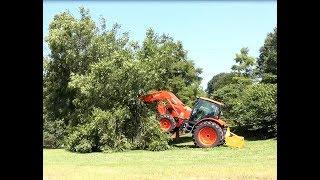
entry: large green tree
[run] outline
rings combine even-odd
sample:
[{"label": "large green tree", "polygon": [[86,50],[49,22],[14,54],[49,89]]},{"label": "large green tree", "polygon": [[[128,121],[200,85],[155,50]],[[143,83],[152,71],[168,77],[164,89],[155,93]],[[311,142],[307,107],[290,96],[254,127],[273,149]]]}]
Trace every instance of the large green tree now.
[{"label": "large green tree", "polygon": [[117,150],[137,148],[155,150],[167,149],[168,145],[168,136],[161,132],[159,128],[155,128],[158,124],[154,116],[155,112],[150,110],[137,98],[141,95],[153,90],[169,90],[173,92],[187,104],[191,104],[191,100],[202,92],[199,85],[201,80],[199,76],[201,69],[195,68],[194,63],[187,58],[187,54],[180,41],[175,41],[169,36],[164,34],[160,36],[151,29],[147,30],[146,37],[141,46],[136,42],[129,39],[128,33],[120,33],[120,26],[116,24],[107,30],[106,21],[102,20],[100,27],[96,26],[95,22],[91,19],[87,10],[80,9],[80,19],[75,18],[68,12],[64,12],[55,16],[49,27],[49,33],[47,40],[51,52],[49,60],[45,60],[44,81],[44,99],[45,143],[59,142],[56,146],[63,145],[71,151],[83,152]]},{"label": "large green tree", "polygon": [[[69,12],[65,12],[55,15],[53,20],[49,26],[49,34],[46,38],[46,42],[47,42],[51,52],[48,58],[45,62],[43,99],[44,103],[44,119],[45,123],[44,130],[51,126],[48,125],[55,123],[58,127],[52,129],[52,137],[56,138],[55,142],[61,142],[65,131],[62,133],[54,133],[59,129],[64,129],[75,119],[73,115],[74,115],[75,108],[72,102],[76,95],[77,91],[68,87],[71,73],[84,73],[88,68],[90,61],[95,61],[97,58],[87,58],[93,56],[94,52],[91,48],[93,37],[97,30],[95,24],[91,19],[86,10],[82,8],[80,11],[81,16],[79,20],[75,19]],[[58,145],[62,143],[57,143]]]}]

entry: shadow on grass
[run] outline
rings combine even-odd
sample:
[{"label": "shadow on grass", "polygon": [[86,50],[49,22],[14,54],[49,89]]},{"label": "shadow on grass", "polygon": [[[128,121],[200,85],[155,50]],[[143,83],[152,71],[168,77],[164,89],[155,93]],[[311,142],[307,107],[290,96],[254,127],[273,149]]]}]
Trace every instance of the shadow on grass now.
[{"label": "shadow on grass", "polygon": [[[169,145],[174,147],[183,148],[196,148],[196,147],[193,143],[192,137],[184,136],[186,137],[180,137],[169,142]],[[184,144],[187,143],[189,144]]]},{"label": "shadow on grass", "polygon": [[266,130],[249,130],[243,129],[241,130],[234,130],[233,134],[234,132],[237,135],[244,137],[245,140],[248,141],[252,141],[269,140],[277,140],[277,135],[275,134],[271,134]]},{"label": "shadow on grass", "polygon": [[[197,148],[194,144],[191,136],[183,136],[169,142],[169,145],[176,148]],[[244,140],[247,141],[253,141],[270,140],[277,140],[277,138],[276,137],[272,138],[258,137],[244,137]],[[220,146],[222,147],[228,147],[225,144],[223,145]]]},{"label": "shadow on grass", "polygon": [[192,140],[193,142],[192,137],[184,136],[185,137],[180,137],[171,141],[170,142],[170,143],[175,144],[179,144],[183,143],[192,142]]},{"label": "shadow on grass", "polygon": [[276,136],[275,138],[271,138],[259,137],[244,137],[244,140],[247,141],[255,141],[268,140],[272,140],[270,139],[274,140],[277,140]]},{"label": "shadow on grass", "polygon": [[182,148],[180,149],[184,148],[182,149],[187,148],[199,148],[194,145],[170,145],[173,147],[178,148]]}]

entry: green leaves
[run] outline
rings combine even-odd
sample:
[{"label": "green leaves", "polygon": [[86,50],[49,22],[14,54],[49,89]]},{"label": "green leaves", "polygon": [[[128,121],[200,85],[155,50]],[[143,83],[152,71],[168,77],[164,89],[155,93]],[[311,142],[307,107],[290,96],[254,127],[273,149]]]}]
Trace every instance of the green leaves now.
[{"label": "green leaves", "polygon": [[208,82],[208,83],[206,91],[208,94],[208,96],[210,96],[214,93],[213,92],[229,84],[234,83],[233,78],[234,77],[236,76],[235,73],[220,73],[216,75]]}]

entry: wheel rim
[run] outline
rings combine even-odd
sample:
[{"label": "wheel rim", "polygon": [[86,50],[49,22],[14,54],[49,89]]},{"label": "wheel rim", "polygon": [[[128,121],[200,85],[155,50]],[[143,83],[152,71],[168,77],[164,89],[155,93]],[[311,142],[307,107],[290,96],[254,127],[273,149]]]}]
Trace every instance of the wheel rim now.
[{"label": "wheel rim", "polygon": [[217,133],[216,132],[213,128],[209,127],[203,127],[199,132],[198,134],[199,140],[202,144],[209,146],[209,145],[213,145],[216,141],[217,137]]},{"label": "wheel rim", "polygon": [[164,119],[160,119],[159,123],[160,121],[160,129],[164,131],[168,131],[170,129],[171,125],[171,121],[167,119],[163,118]]}]

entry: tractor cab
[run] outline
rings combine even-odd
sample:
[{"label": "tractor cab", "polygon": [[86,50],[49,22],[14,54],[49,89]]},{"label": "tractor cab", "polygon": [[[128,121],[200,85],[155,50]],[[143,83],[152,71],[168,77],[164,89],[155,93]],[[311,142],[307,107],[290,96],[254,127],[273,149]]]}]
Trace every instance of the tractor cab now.
[{"label": "tractor cab", "polygon": [[194,122],[194,123],[204,118],[210,118],[208,117],[219,119],[222,114],[221,109],[221,108],[223,105],[223,103],[209,99],[210,98],[199,97],[196,101],[191,113],[191,115],[189,119],[189,122]]}]

